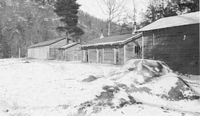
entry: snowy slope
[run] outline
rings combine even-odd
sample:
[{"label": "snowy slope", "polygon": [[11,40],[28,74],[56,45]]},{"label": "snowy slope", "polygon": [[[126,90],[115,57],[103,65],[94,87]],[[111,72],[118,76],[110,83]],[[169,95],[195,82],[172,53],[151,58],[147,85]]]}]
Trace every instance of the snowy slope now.
[{"label": "snowy slope", "polygon": [[[183,114],[186,116],[197,115],[199,114],[200,104],[199,100],[194,99],[194,100],[187,99],[179,100],[173,100],[169,99],[168,93],[172,87],[175,87],[178,80],[175,74],[168,72],[149,82],[144,84],[138,84],[138,82],[144,83],[146,78],[141,81],[139,80],[144,77],[143,73],[138,73],[139,69],[134,71],[127,71],[127,67],[122,68],[118,66],[94,64],[86,64],[78,62],[48,61],[35,60],[17,59],[0,59],[0,116],[74,116],[87,115],[98,116],[113,115],[117,116],[137,114],[139,116],[178,116]],[[91,77],[93,80],[88,81]],[[148,88],[147,90],[143,88]]]}]

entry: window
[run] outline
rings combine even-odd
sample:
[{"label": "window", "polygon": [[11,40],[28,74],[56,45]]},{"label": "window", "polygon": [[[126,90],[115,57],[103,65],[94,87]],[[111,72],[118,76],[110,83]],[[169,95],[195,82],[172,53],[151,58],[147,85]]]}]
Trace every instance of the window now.
[{"label": "window", "polygon": [[138,45],[136,46],[135,47],[135,54],[139,55],[141,50],[141,49],[139,45]]}]

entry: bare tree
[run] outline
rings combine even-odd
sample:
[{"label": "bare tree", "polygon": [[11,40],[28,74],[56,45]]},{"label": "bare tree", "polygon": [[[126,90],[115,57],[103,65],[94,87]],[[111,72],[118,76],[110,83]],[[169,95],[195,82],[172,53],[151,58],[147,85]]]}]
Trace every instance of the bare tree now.
[{"label": "bare tree", "polygon": [[104,14],[106,14],[108,17],[108,36],[110,35],[111,31],[111,22],[122,14],[125,3],[126,0],[101,0],[101,3],[98,2],[100,7]]},{"label": "bare tree", "polygon": [[136,7],[135,0],[131,0],[130,4],[131,2],[132,4],[132,8],[124,8],[123,11],[124,9],[123,14],[120,18],[119,16],[118,23],[119,21],[122,26],[123,29],[124,27],[125,26],[128,30],[129,32],[131,28],[132,34],[134,34],[136,32],[137,28],[136,17],[137,19],[137,12]]}]

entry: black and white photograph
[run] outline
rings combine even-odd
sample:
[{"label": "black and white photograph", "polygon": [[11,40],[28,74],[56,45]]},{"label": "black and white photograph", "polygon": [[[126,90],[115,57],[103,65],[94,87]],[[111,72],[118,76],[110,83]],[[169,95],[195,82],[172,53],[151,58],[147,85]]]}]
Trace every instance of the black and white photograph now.
[{"label": "black and white photograph", "polygon": [[200,116],[200,44],[199,31],[200,15],[199,0],[0,0],[0,116]]}]

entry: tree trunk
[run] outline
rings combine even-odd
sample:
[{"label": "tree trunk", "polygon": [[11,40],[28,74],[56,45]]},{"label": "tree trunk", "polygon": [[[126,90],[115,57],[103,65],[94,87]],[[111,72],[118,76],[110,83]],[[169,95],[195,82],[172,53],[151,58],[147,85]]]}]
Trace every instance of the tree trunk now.
[{"label": "tree trunk", "polygon": [[111,21],[109,19],[108,24],[108,36],[110,36],[111,26]]}]

